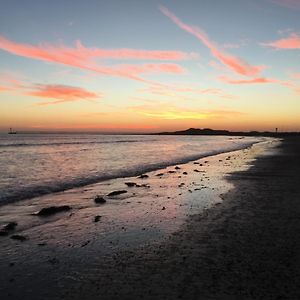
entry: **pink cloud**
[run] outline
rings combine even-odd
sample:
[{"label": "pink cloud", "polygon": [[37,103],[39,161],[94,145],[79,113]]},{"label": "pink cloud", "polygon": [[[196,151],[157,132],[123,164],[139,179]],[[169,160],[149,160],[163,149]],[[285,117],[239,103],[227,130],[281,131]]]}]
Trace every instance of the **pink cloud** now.
[{"label": "pink cloud", "polygon": [[53,104],[65,102],[70,102],[82,100],[90,101],[94,101],[97,99],[102,98],[102,93],[98,92],[92,92],[80,87],[71,86],[59,84],[32,84],[31,81],[25,78],[16,77],[9,72],[3,72],[3,74],[0,73],[0,92],[5,91],[16,92],[21,94],[26,95],[43,98],[55,99],[55,101],[41,103],[37,105]]},{"label": "pink cloud", "polygon": [[23,93],[32,96],[46,98],[57,99],[54,101],[48,102],[44,102],[38,105],[54,104],[66,102],[71,102],[81,100],[85,100],[92,101],[101,96],[100,94],[88,91],[88,90],[78,87],[62,85],[51,85],[37,84],[36,86],[30,87],[31,91]]},{"label": "pink cloud", "polygon": [[214,95],[221,98],[230,99],[236,99],[237,97],[235,95],[229,94],[223,90],[218,88],[207,88],[209,89],[198,90],[197,92],[200,94],[207,94]]},{"label": "pink cloud", "polygon": [[166,8],[160,5],[160,10],[179,27],[184,30],[193,35],[198,39],[208,48],[209,48],[213,56],[217,58],[220,62],[231,70],[238,74],[246,76],[256,76],[265,68],[262,66],[253,66],[243,60],[239,58],[221,51],[218,47],[214,42],[210,40],[206,33],[202,30],[196,27],[188,25],[181,21],[179,18]]},{"label": "pink cloud", "polygon": [[294,73],[290,75],[292,76],[291,77],[296,80],[299,80],[300,78],[300,73]]},{"label": "pink cloud", "polygon": [[17,88],[22,88],[24,85],[24,76],[19,73],[9,71],[5,70],[7,71],[1,71],[0,74],[0,84],[8,90],[13,90]]},{"label": "pink cloud", "polygon": [[270,0],[268,1],[279,5],[282,6],[294,9],[300,9],[300,1],[298,0]]},{"label": "pink cloud", "polygon": [[271,78],[260,77],[247,80],[241,79],[234,79],[224,76],[220,76],[219,79],[224,82],[230,84],[236,84],[234,85],[242,84],[240,85],[247,84],[277,84],[281,86],[289,88],[289,89],[298,94],[300,94],[300,86],[291,81],[288,81]]},{"label": "pink cloud", "polygon": [[276,80],[263,77],[259,77],[250,79],[232,79],[228,77],[224,76],[220,76],[219,79],[224,82],[226,83],[233,84],[252,84],[269,83],[274,83],[279,82]]},{"label": "pink cloud", "polygon": [[150,73],[172,73],[176,74],[185,73],[185,69],[180,66],[176,64],[167,64],[161,63],[163,64],[152,64],[132,65],[119,65],[119,69],[125,72],[133,74]]},{"label": "pink cloud", "polygon": [[169,97],[172,97],[189,99],[185,97],[182,97],[182,93],[194,95],[204,95],[204,94],[216,96],[223,98],[232,99],[236,96],[226,93],[224,90],[216,88],[212,88],[202,89],[195,87],[190,86],[170,85],[153,85],[146,88],[140,89],[139,91],[157,95]]},{"label": "pink cloud", "polygon": [[41,44],[37,46],[34,46],[26,44],[15,43],[0,35],[0,44],[2,49],[13,53],[31,57],[31,56],[46,59],[66,60],[67,58],[85,61],[88,59],[93,59],[97,58],[104,59],[123,59],[146,60],[182,60],[194,58],[196,54],[194,53],[187,53],[180,51],[168,51],[170,50],[162,51],[156,50],[122,49],[111,49],[89,48],[85,47],[80,41],[76,41],[76,48],[71,48],[64,45],[52,45],[48,43]]},{"label": "pink cloud", "polygon": [[273,42],[263,43],[260,45],[271,47],[278,49],[300,49],[300,38],[299,34],[295,33],[291,33],[289,37],[281,39],[278,40]]},{"label": "pink cloud", "polygon": [[187,53],[180,51],[171,51],[147,50],[125,49],[127,48],[121,49],[108,49],[90,48],[86,48],[80,41],[76,41],[76,48],[68,48],[64,46],[61,48],[64,48],[66,52],[73,53],[79,52],[80,54],[90,58],[113,59],[123,59],[146,60],[183,60],[193,58],[197,55],[194,53]]},{"label": "pink cloud", "polygon": [[10,88],[9,87],[1,86],[0,87],[0,92],[2,92],[10,90]]},{"label": "pink cloud", "polygon": [[43,61],[56,63],[112,76],[125,77],[131,79],[149,83],[148,81],[138,76],[139,74],[153,72],[157,72],[180,73],[184,69],[178,65],[172,64],[160,64],[128,65],[124,67],[124,65],[108,66],[98,64],[95,59],[99,58],[130,59],[146,59],[169,60],[174,60],[185,59],[190,56],[180,51],[160,51],[138,50],[127,49],[115,50],[106,50],[94,48],[85,48],[79,41],[74,49],[64,46],[55,46],[48,44],[44,44],[35,46],[13,42],[4,37],[0,36],[0,49],[16,55]]}]

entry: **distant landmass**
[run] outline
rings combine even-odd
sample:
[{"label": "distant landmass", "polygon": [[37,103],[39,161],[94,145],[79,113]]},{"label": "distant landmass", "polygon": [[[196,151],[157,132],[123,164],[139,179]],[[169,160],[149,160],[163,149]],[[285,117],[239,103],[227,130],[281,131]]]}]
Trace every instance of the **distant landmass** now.
[{"label": "distant landmass", "polygon": [[154,133],[152,134],[159,135],[210,135],[241,136],[265,136],[270,137],[268,136],[274,137],[274,136],[278,137],[285,136],[296,136],[300,135],[300,132],[278,132],[277,130],[273,132],[263,131],[265,132],[254,131],[244,132],[240,131],[234,132],[236,131],[220,130],[216,130],[207,128],[201,129],[194,128],[190,128],[185,130],[172,132],[166,132]]}]

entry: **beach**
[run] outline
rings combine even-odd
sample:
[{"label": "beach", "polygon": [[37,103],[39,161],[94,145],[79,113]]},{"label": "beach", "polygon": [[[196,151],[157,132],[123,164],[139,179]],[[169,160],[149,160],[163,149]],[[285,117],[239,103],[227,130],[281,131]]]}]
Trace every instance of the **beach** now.
[{"label": "beach", "polygon": [[[11,235],[0,237],[1,299],[299,299],[299,293],[299,168],[300,138],[286,138],[282,140],[271,139],[243,149],[213,155],[182,164],[174,165],[138,176],[115,179],[1,206],[0,223],[15,222],[19,224],[13,234],[25,237],[24,241],[12,239]],[[33,215],[43,207],[68,205],[71,210],[44,217]],[[94,200],[97,194],[105,195],[106,203],[97,205]],[[118,195],[106,196],[115,191],[127,191]]]},{"label": "beach", "polygon": [[300,300],[300,24],[299,20],[300,0],[206,1],[89,0],[85,1],[1,0],[0,21],[0,300]]}]

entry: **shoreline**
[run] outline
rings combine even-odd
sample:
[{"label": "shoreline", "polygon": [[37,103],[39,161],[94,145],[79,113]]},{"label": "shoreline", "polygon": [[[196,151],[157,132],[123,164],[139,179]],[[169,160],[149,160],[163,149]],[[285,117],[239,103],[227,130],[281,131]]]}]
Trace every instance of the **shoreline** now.
[{"label": "shoreline", "polygon": [[[148,179],[140,181],[150,184],[150,188],[137,189],[136,194],[115,199],[111,199],[110,204],[98,207],[91,203],[91,194],[95,193],[96,186],[101,189],[113,190],[122,186],[124,189],[124,178],[115,184],[94,185],[91,190],[84,191],[85,196],[77,201],[76,206],[83,198],[88,198],[89,205],[81,205],[69,215],[58,215],[48,222],[34,224],[33,228],[25,228],[24,232],[29,235],[29,240],[23,243],[17,243],[6,238],[9,242],[2,247],[0,265],[7,275],[1,278],[3,285],[2,291],[12,299],[18,299],[20,293],[32,299],[47,299],[51,297],[58,298],[63,294],[65,298],[94,299],[102,286],[102,299],[120,299],[127,295],[141,296],[141,292],[145,298],[154,299],[152,295],[142,292],[147,284],[142,280],[148,280],[148,285],[157,295],[171,298],[175,289],[159,289],[152,277],[154,269],[166,274],[162,284],[176,284],[176,279],[169,282],[166,278],[174,275],[168,267],[177,268],[178,281],[187,272],[186,268],[189,257],[194,259],[192,266],[199,261],[193,253],[184,253],[190,248],[189,237],[185,248],[181,249],[182,237],[200,224],[192,224],[197,217],[204,218],[222,208],[227,200],[228,195],[233,187],[232,183],[225,182],[223,178],[229,171],[246,172],[245,162],[249,163],[264,149],[255,149],[255,145],[251,149],[234,151],[227,160],[229,154],[221,154],[210,158],[207,168],[203,160],[202,166],[191,163],[185,164],[177,173],[173,173],[174,166],[165,169],[163,177],[152,176]],[[69,193],[60,193],[58,199],[62,204],[66,204],[66,199],[73,201],[79,194],[73,191]],[[47,274],[46,278],[35,278],[23,272],[23,268],[29,268],[32,272]],[[92,219],[95,214],[100,212],[103,218],[99,224],[93,224]],[[179,181],[187,180],[184,188],[178,186]],[[38,209],[38,203],[31,203],[30,208]],[[226,193],[225,202],[217,195]],[[33,286],[39,286],[33,293],[29,293]],[[181,174],[184,170],[189,172],[185,177]],[[121,284],[124,280],[128,283],[125,287]],[[214,226],[218,219],[208,225]],[[208,259],[213,259],[213,254],[209,254]],[[197,168],[204,172],[193,172]],[[15,266],[11,267],[8,263],[13,262]],[[49,291],[49,286],[57,289]],[[199,196],[203,202],[198,204]],[[177,249],[184,251],[176,254]],[[13,292],[8,288],[13,286]],[[156,176],[157,171],[151,173]],[[110,293],[118,291],[116,295]],[[110,218],[115,213],[114,219]],[[30,290],[24,293],[24,289]],[[121,275],[125,272],[127,276]]]},{"label": "shoreline", "polygon": [[[99,274],[95,273],[80,286],[79,290],[85,291],[84,300],[102,293],[101,299],[131,299],[135,298],[152,299],[292,299],[300,299],[300,244],[299,237],[300,223],[299,219],[300,205],[299,201],[300,139],[290,138],[283,141],[277,151],[259,157],[250,169],[229,174],[228,179],[235,187],[224,195],[222,204],[190,218],[181,230],[172,235],[169,241],[158,246],[145,247],[137,253],[130,252],[119,255],[113,262],[115,268],[107,267]],[[115,273],[113,284],[107,289],[110,277]]]},{"label": "shoreline", "polygon": [[[141,180],[139,176],[114,178],[81,187],[77,187],[63,191],[40,196],[2,205],[0,215],[0,228],[11,222],[17,222],[18,225],[14,233],[20,233],[28,231],[32,227],[45,226],[49,223],[61,222],[82,224],[81,220],[98,212],[105,215],[111,216],[116,213],[116,206],[123,211],[110,221],[123,227],[128,220],[116,221],[123,218],[122,214],[127,214],[129,210],[134,210],[133,216],[139,216],[140,219],[152,209],[152,205],[171,206],[174,210],[174,199],[177,206],[181,207],[180,216],[174,216],[179,219],[178,224],[182,224],[186,220],[184,215],[200,213],[213,204],[221,201],[220,195],[228,191],[232,187],[222,178],[226,174],[243,167],[247,159],[253,160],[258,153],[265,151],[265,145],[271,145],[280,141],[270,139],[252,144],[244,148],[219,153],[215,155],[206,156],[181,164],[168,166],[161,169],[156,169],[143,174],[150,177]],[[35,214],[45,207],[68,205],[71,209],[70,213],[65,213],[54,215],[49,218],[38,218]],[[115,197],[106,197],[111,191],[126,190],[128,193]],[[97,195],[103,197],[108,201],[103,205],[96,205],[94,200]],[[141,187],[127,187],[125,182],[136,182]],[[190,206],[189,212],[183,210],[183,206]],[[234,155],[231,161],[227,161],[226,157]],[[141,221],[135,226],[139,227],[143,226]],[[198,195],[202,199],[199,203],[197,199]],[[163,222],[165,220],[157,220],[156,223]],[[149,208],[148,201],[152,201]],[[139,212],[142,207],[143,213]],[[75,225],[74,231],[78,230]]]}]

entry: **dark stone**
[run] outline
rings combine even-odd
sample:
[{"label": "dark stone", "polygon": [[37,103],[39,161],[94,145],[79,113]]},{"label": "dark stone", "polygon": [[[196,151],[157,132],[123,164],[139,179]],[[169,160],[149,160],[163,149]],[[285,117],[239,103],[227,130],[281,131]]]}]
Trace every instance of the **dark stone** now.
[{"label": "dark stone", "polygon": [[38,246],[44,246],[48,245],[44,242],[40,242],[42,243],[38,243]]},{"label": "dark stone", "polygon": [[195,169],[194,172],[201,172],[199,170]]},{"label": "dark stone", "polygon": [[4,230],[0,230],[0,236],[7,236],[8,234],[8,232]]},{"label": "dark stone", "polygon": [[81,247],[83,247],[87,246],[90,242],[90,240],[88,240],[82,244]]},{"label": "dark stone", "polygon": [[126,185],[129,187],[133,187],[137,185],[136,183],[132,182],[125,182],[125,186]]},{"label": "dark stone", "polygon": [[199,164],[199,162],[194,162],[194,164]]},{"label": "dark stone", "polygon": [[138,187],[150,188],[150,185],[146,184],[141,184],[143,185],[138,185]]},{"label": "dark stone", "polygon": [[44,217],[52,215],[57,213],[71,210],[71,207],[67,205],[62,205],[64,206],[53,206],[44,208],[40,210],[37,214],[38,216],[42,216]]},{"label": "dark stone", "polygon": [[176,166],[175,169],[177,170],[182,169],[180,167]]},{"label": "dark stone", "polygon": [[13,235],[9,238],[20,241],[22,242],[27,240],[27,237],[20,235]]},{"label": "dark stone", "polygon": [[10,231],[15,229],[15,228],[18,224],[15,222],[11,222],[9,223],[6,225],[5,225],[3,229],[6,231]]},{"label": "dark stone", "polygon": [[162,206],[162,210],[165,210],[167,208],[163,207]]},{"label": "dark stone", "polygon": [[156,176],[163,176],[165,174],[163,173],[158,173],[160,174],[156,174]]},{"label": "dark stone", "polygon": [[145,174],[140,175],[138,178],[143,179],[150,177],[149,176]]},{"label": "dark stone", "polygon": [[49,259],[48,262],[53,265],[60,263],[59,262],[59,260],[58,259],[54,257],[54,258]]},{"label": "dark stone", "polygon": [[187,172],[183,172],[183,175],[187,175],[188,173]]},{"label": "dark stone", "polygon": [[106,203],[106,200],[102,197],[98,195],[97,195],[95,199],[94,198],[95,203],[99,204],[103,204]]},{"label": "dark stone", "polygon": [[125,190],[120,190],[118,191],[114,191],[108,194],[107,196],[115,196],[126,193],[128,192]]},{"label": "dark stone", "polygon": [[176,173],[176,171],[171,170],[167,172],[170,173],[173,174],[171,173]]},{"label": "dark stone", "polygon": [[99,215],[95,216],[94,221],[95,222],[99,222],[101,218],[101,217],[102,216]]}]

